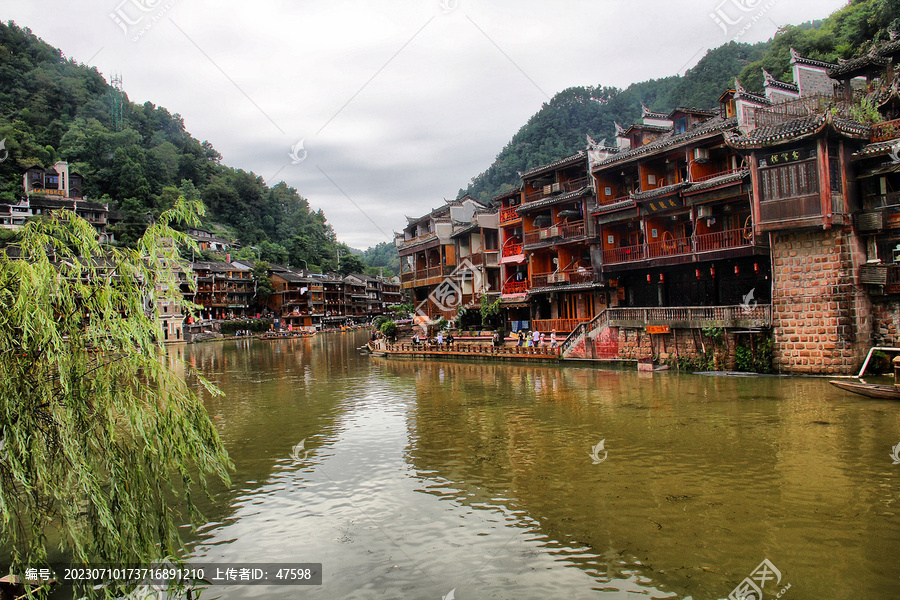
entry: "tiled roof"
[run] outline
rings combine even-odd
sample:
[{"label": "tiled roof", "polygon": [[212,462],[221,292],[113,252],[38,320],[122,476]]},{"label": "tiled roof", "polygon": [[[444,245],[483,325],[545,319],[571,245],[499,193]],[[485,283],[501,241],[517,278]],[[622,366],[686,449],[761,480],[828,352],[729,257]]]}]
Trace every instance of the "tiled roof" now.
[{"label": "tiled roof", "polygon": [[563,291],[580,291],[587,290],[599,287],[604,287],[602,283],[596,282],[589,282],[591,283],[586,283],[566,285],[564,284],[539,288],[533,288],[528,291],[529,295],[544,293]]},{"label": "tiled roof", "polygon": [[591,214],[598,214],[628,208],[634,207],[635,203],[633,197],[627,197],[621,201],[613,204],[598,205],[590,209]]},{"label": "tiled roof", "polygon": [[691,186],[691,183],[687,182],[681,182],[664,186],[636,193],[631,196],[638,201],[664,196],[685,188]]},{"label": "tiled roof", "polygon": [[825,68],[832,68],[838,66],[833,63],[818,60],[800,56],[792,46],[790,49],[791,59],[791,63],[803,64]]},{"label": "tiled roof", "polygon": [[579,151],[578,153],[562,158],[550,163],[530,169],[520,176],[524,180],[533,177],[544,172],[553,170],[567,166],[575,165],[580,161],[584,161],[586,155],[585,151]]},{"label": "tiled roof", "polygon": [[894,145],[900,142],[897,138],[896,139],[872,143],[865,146],[860,150],[852,154],[851,158],[854,160],[864,158],[887,154],[892,152]]},{"label": "tiled roof", "polygon": [[516,188],[496,195],[490,199],[492,203],[493,202],[498,202],[503,199],[520,194],[521,190],[521,185]]},{"label": "tiled roof", "polygon": [[799,89],[797,85],[792,83],[783,82],[773,77],[769,72],[762,68],[762,72],[764,76],[765,86],[780,88],[790,92],[799,93]]},{"label": "tiled roof", "polygon": [[723,118],[719,116],[715,116],[692,128],[677,134],[671,132],[656,139],[642,146],[626,151],[602,161],[595,166],[595,170],[600,167],[618,163],[660,150],[675,146],[681,143],[685,143],[707,135],[723,132],[737,126],[737,117]]},{"label": "tiled roof", "polygon": [[678,106],[667,115],[667,118],[671,120],[672,115],[679,112],[710,117],[717,115],[720,112],[716,109],[701,109],[686,107]]},{"label": "tiled roof", "polygon": [[549,206],[568,201],[593,192],[592,186],[585,186],[580,189],[557,196],[553,196],[542,200],[523,204],[516,207],[517,213],[521,215]]},{"label": "tiled roof", "polygon": [[740,172],[723,175],[711,178],[698,183],[692,183],[689,190],[685,190],[685,193],[690,193],[697,192],[709,189],[739,181],[749,176],[750,172],[749,169],[742,169]]},{"label": "tiled roof", "polygon": [[425,236],[421,236],[412,240],[410,240],[401,244],[397,249],[405,249],[428,243],[438,239],[437,233],[432,233]]},{"label": "tiled roof", "polygon": [[834,130],[852,137],[867,137],[871,128],[855,121],[839,117],[833,117],[828,112],[790,120],[778,124],[759,127],[747,134],[738,133],[732,134],[726,134],[726,143],[733,147],[740,148],[759,148],[781,143],[787,140],[804,138],[819,132],[829,124],[833,126]]},{"label": "tiled roof", "polygon": [[889,62],[889,58],[869,54],[864,56],[847,60],[843,60],[836,66],[828,70],[827,74],[830,78],[837,79],[843,79],[852,77],[856,74],[873,66],[882,67],[886,66]]}]

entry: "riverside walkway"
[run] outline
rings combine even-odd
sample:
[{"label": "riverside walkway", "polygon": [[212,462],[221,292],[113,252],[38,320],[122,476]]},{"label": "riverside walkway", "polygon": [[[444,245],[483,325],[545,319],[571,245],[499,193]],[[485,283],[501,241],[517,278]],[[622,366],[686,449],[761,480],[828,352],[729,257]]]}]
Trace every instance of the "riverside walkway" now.
[{"label": "riverside walkway", "polygon": [[559,361],[559,347],[539,346],[533,347],[509,345],[497,346],[490,344],[468,343],[439,344],[422,343],[416,344],[404,342],[391,344],[381,340],[368,343],[369,352],[377,356],[406,357],[417,358],[436,357],[445,358],[449,357],[484,358],[535,361]]}]

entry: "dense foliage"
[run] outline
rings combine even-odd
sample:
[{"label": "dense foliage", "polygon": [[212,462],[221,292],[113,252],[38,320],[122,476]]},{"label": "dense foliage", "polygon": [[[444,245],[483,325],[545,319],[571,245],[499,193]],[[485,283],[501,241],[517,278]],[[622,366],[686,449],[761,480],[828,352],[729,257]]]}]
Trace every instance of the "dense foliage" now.
[{"label": "dense foliage", "polygon": [[[78,563],[146,564],[180,553],[179,530],[190,517],[178,509],[184,504],[195,518],[191,494],[210,477],[226,480],[229,460],[202,403],[183,377],[191,368],[160,348],[157,301],[172,302],[187,310],[176,276],[181,266],[172,241],[185,241],[168,223],[176,217],[190,219],[195,207],[180,201],[147,230],[134,249],[102,248],[91,225],[67,211],[26,224],[17,244],[0,252],[0,522],[0,542],[18,571],[46,564],[48,547],[58,545]],[[115,589],[83,589],[84,594],[113,596]],[[219,391],[192,374],[214,394]]]},{"label": "dense foliage", "polygon": [[84,177],[86,196],[99,201],[116,201],[126,216],[125,222],[114,232],[121,243],[133,247],[153,216],[158,216],[181,195],[191,200],[200,199],[209,207],[205,224],[219,224],[225,229],[219,234],[259,248],[259,257],[270,262],[298,266],[305,260],[311,268],[336,269],[338,242],[322,211],[312,211],[306,199],[284,183],[268,186],[255,174],[225,166],[211,143],[198,141],[185,131],[183,118],[149,102],[137,106],[109,85],[96,69],[76,62],[12,22],[0,25],[0,139],[4,139],[9,158],[0,164],[0,199],[8,201],[21,197],[22,172],[31,165],[49,167],[57,160],[68,160],[70,168]]},{"label": "dense foliage", "polygon": [[758,91],[762,90],[764,68],[777,78],[790,81],[790,48],[794,47],[801,55],[832,62],[868,51],[875,44],[888,38],[888,31],[892,26],[900,30],[900,0],[854,0],[825,20],[782,28],[772,40],[752,45],[732,42],[710,51],[692,68],[683,75],[635,83],[624,89],[603,86],[571,87],[558,93],[516,133],[487,170],[475,177],[466,189],[460,189],[459,196],[467,193],[483,202],[519,184],[518,173],[585,149],[585,133],[598,141],[605,138],[611,146],[614,142],[614,121],[625,127],[640,119],[641,103],[656,111],[667,113],[676,107],[713,108],[723,92],[732,86],[736,75],[746,88]]}]

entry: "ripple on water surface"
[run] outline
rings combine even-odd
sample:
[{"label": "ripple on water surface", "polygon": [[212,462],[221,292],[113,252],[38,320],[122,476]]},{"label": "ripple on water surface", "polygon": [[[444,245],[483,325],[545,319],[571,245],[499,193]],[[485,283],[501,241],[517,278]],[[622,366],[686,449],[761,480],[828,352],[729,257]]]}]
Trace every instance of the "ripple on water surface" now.
[{"label": "ripple on water surface", "polygon": [[[671,374],[642,377],[635,373],[533,365],[388,361],[361,357],[353,351],[353,336],[320,336],[274,351],[279,342],[238,347],[199,346],[186,351],[219,355],[197,357],[201,364],[235,367],[209,373],[227,395],[208,404],[237,467],[234,487],[206,512],[216,521],[198,532],[194,554],[214,561],[323,562],[325,585],[316,588],[228,587],[222,597],[439,598],[455,589],[455,598],[723,598],[766,557],[791,585],[788,598],[900,597],[894,549],[900,536],[896,504],[899,475],[887,455],[900,431],[893,405],[850,399],[816,379],[699,377]],[[302,440],[307,453],[292,459],[290,450]],[[602,439],[605,445],[595,460],[590,454]]]}]

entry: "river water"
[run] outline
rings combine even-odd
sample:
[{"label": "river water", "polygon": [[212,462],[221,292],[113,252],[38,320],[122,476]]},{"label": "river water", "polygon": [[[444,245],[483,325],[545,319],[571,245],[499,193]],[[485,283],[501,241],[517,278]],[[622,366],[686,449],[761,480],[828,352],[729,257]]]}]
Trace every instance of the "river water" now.
[{"label": "river water", "polygon": [[[223,563],[323,563],[322,586],[217,586],[205,595],[235,598],[603,599],[662,598],[724,599],[746,578],[765,560],[770,579],[763,578],[763,597],[802,600],[900,598],[900,464],[892,464],[891,450],[900,440],[900,404],[854,397],[817,378],[703,376],[676,373],[650,374],[576,366],[375,358],[358,353],[365,331],[293,340],[216,342],[173,348],[227,394],[206,400],[208,409],[236,466],[232,488],[219,490],[203,511],[210,521],[191,538],[193,561]],[[305,450],[292,458],[292,448],[303,440]]]}]

